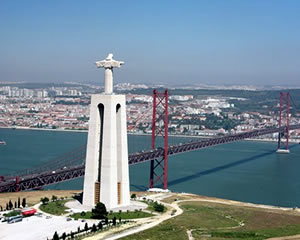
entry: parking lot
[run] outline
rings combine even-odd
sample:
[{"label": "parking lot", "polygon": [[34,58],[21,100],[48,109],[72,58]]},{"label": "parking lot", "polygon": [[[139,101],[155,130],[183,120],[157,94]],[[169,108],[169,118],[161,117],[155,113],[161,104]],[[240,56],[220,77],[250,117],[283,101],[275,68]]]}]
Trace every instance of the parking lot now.
[{"label": "parking lot", "polygon": [[57,231],[60,236],[63,232],[70,233],[71,231],[75,232],[79,226],[83,230],[86,221],[90,227],[94,223],[98,222],[93,220],[88,220],[83,222],[79,220],[71,220],[67,221],[67,217],[59,216],[54,216],[50,217],[44,214],[40,216],[35,216],[24,218],[22,222],[20,222],[9,224],[6,222],[0,222],[0,239],[11,240],[19,239],[26,240],[30,240],[34,239],[37,240],[42,239],[44,240],[48,238],[52,238],[55,231]]}]

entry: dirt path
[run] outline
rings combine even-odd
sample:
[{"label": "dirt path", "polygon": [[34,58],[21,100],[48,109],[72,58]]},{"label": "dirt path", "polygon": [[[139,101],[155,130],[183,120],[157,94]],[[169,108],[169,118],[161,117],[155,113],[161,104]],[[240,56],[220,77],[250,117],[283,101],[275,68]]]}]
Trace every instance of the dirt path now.
[{"label": "dirt path", "polygon": [[194,238],[192,234],[192,231],[194,230],[187,230],[186,233],[187,231],[188,239],[190,240],[194,240]]},{"label": "dirt path", "polygon": [[[237,225],[236,226],[228,227],[211,228],[210,229],[204,228],[199,228],[191,229],[187,230],[187,232],[189,240],[194,240],[194,238],[192,234],[192,232],[196,230],[206,232],[204,231],[211,230],[209,231],[214,230],[227,230],[239,228],[244,226],[245,225],[243,221],[240,221],[230,216],[221,216],[224,217],[233,221],[237,223]],[[183,201],[184,203],[184,200]]]},{"label": "dirt path", "polygon": [[299,240],[300,239],[300,235],[296,235],[292,236],[279,237],[269,238],[265,240]]}]

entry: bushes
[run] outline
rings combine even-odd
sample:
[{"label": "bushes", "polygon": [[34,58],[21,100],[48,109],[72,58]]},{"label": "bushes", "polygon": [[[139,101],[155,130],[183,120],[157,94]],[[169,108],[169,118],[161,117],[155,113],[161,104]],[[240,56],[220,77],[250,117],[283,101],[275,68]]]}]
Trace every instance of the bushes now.
[{"label": "bushes", "polygon": [[148,209],[151,211],[161,212],[165,212],[167,208],[162,204],[159,203],[155,201],[155,202],[148,201],[147,203],[148,205]]},{"label": "bushes", "polygon": [[131,199],[135,200],[137,196],[136,195],[134,192],[131,196]]},{"label": "bushes", "polygon": [[17,210],[14,210],[10,212],[3,215],[6,217],[16,216],[21,214],[21,211]]},{"label": "bushes", "polygon": [[160,204],[156,202],[154,202],[153,207],[154,211],[160,212],[164,212],[165,210],[165,206],[162,204]]},{"label": "bushes", "polygon": [[52,201],[56,201],[58,199],[57,196],[53,195],[51,199]]},{"label": "bushes", "polygon": [[48,204],[49,200],[49,198],[45,197],[43,198],[42,198],[39,200],[43,203],[41,204],[44,205]]}]

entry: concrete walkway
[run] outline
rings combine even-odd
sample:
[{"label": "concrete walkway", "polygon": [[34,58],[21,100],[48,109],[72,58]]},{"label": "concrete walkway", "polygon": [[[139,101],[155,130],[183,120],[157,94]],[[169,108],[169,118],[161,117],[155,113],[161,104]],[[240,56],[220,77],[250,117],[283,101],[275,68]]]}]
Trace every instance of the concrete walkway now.
[{"label": "concrete walkway", "polygon": [[163,204],[168,207],[168,209],[165,213],[147,218],[139,219],[135,219],[135,224],[129,224],[129,226],[124,226],[108,232],[101,233],[91,237],[85,239],[88,240],[101,240],[99,239],[112,240],[117,239],[143,231],[151,228],[156,226],[164,221],[177,216],[183,213],[183,210],[178,207],[177,203],[168,204],[164,202],[163,203],[159,200],[163,200],[165,198],[172,196],[170,193],[157,193],[159,194],[155,194],[147,196],[148,201],[149,200],[156,201]]}]

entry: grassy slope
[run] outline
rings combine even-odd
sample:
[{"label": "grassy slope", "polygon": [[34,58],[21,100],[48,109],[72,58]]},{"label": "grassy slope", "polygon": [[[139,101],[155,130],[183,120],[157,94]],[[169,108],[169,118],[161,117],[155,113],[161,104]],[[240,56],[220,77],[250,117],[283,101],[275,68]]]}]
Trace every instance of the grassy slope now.
[{"label": "grassy slope", "polygon": [[[300,215],[293,212],[279,212],[262,209],[231,206],[213,203],[193,202],[189,202],[187,203],[182,203],[181,206],[185,212],[182,215],[166,221],[156,227],[134,235],[123,238],[124,240],[143,239],[188,239],[187,236],[186,230],[195,229],[192,236],[196,239],[205,239],[203,236],[207,234],[212,234],[211,240],[224,239],[264,239],[268,237],[292,235],[299,234],[300,232]],[[239,221],[243,221],[245,225],[237,228],[229,229],[231,227],[238,226]],[[226,216],[231,216],[231,218],[226,218]]]}]

